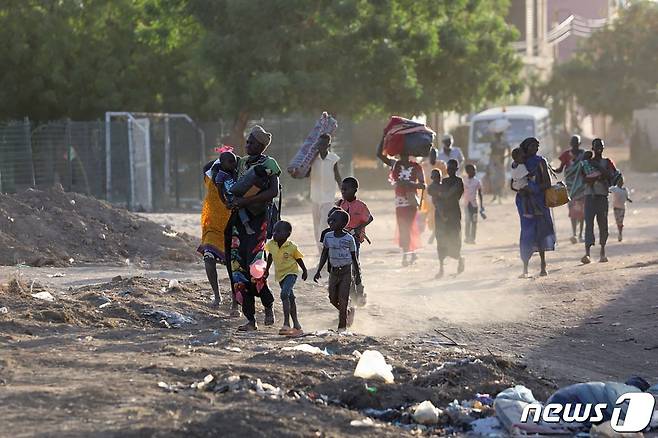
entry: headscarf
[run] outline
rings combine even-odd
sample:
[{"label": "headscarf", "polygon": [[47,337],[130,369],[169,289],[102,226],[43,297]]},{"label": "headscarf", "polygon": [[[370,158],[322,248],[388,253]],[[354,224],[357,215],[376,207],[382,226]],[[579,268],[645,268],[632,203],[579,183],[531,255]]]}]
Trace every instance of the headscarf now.
[{"label": "headscarf", "polygon": [[250,132],[250,136],[251,136],[257,141],[264,146],[267,147],[271,142],[272,134],[264,130],[261,126],[257,125],[252,128]]},{"label": "headscarf", "polygon": [[531,144],[539,144],[539,140],[535,137],[528,137],[521,142],[520,147],[524,152],[525,153],[527,153],[528,149]]}]

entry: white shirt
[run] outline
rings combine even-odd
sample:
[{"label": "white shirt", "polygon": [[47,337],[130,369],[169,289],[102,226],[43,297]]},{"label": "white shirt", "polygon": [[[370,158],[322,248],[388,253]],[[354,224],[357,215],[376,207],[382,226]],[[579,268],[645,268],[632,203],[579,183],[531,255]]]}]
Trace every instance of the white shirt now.
[{"label": "white shirt", "polygon": [[311,165],[310,188],[310,197],[312,202],[320,204],[325,203],[333,203],[335,200],[337,185],[334,172],[334,167],[340,159],[338,155],[329,151],[327,155],[323,160],[319,153]]},{"label": "white shirt", "polygon": [[628,197],[628,191],[625,187],[612,186],[609,190],[612,195],[613,204],[613,208],[618,209],[625,209],[625,205]]},{"label": "white shirt", "polygon": [[464,192],[463,198],[464,200],[464,204],[467,205],[471,204],[472,206],[477,207],[478,205],[478,198],[477,196],[478,192],[481,188],[481,184],[480,180],[476,177],[471,178],[467,176],[463,178]]},{"label": "white shirt", "polygon": [[451,159],[455,159],[458,163],[460,168],[464,160],[464,156],[460,148],[453,146],[451,149],[449,154],[446,154],[444,149],[442,146],[438,154],[438,159],[446,163]]},{"label": "white shirt", "polygon": [[516,166],[512,166],[511,171],[512,183],[512,187],[516,190],[520,190],[528,186],[529,173],[525,165],[520,163]]}]

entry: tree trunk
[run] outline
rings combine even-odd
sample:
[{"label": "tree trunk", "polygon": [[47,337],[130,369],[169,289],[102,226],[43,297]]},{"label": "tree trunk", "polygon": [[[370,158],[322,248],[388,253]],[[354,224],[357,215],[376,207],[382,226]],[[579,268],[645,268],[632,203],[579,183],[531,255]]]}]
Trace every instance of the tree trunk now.
[{"label": "tree trunk", "polygon": [[236,155],[241,155],[245,152],[244,147],[245,141],[244,132],[249,119],[249,113],[246,111],[240,111],[235,118],[230,132],[228,136],[224,142],[234,147]]}]

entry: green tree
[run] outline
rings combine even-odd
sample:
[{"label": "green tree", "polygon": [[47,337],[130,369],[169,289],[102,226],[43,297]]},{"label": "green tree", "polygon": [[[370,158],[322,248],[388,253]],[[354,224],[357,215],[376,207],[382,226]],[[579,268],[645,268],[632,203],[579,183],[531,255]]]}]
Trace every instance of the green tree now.
[{"label": "green tree", "polygon": [[622,11],[619,17],[609,26],[594,33],[580,48],[576,56],[570,61],[556,67],[554,71],[551,88],[555,90],[560,90],[576,97],[578,101],[589,113],[610,115],[619,122],[627,124],[631,120],[633,110],[644,107],[655,101],[658,88],[658,4],[647,1],[637,1]]},{"label": "green tree", "polygon": [[46,0],[4,0],[0,7],[0,118],[20,118],[26,116],[38,120],[49,120],[67,117],[82,119],[100,117],[107,110],[166,111],[203,110],[206,79],[195,54],[200,30],[195,20],[185,12],[185,2],[181,0]]},{"label": "green tree", "polygon": [[233,140],[240,138],[249,118],[267,113],[328,110],[350,116],[368,113],[415,113],[432,110],[467,110],[517,91],[520,62],[509,45],[518,35],[503,22],[508,2],[499,0],[218,0],[190,0],[190,10],[205,30],[201,44],[201,53],[217,79],[216,90],[224,113],[233,117]]}]

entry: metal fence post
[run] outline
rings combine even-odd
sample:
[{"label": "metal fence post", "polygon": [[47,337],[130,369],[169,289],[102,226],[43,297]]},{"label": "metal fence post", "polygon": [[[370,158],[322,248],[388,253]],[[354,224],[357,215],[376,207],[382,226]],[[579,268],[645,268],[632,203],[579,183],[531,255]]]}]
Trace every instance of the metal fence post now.
[{"label": "metal fence post", "polygon": [[67,151],[67,191],[72,191],[73,183],[73,166],[72,146],[71,123],[70,119],[66,119],[65,135],[65,139]]},{"label": "metal fence post", "polygon": [[106,161],[105,165],[106,171],[106,182],[105,186],[106,196],[106,200],[111,203],[112,199],[112,168],[111,161],[112,163],[111,144],[111,117],[109,113],[105,113],[105,153]]},{"label": "metal fence post", "polygon": [[171,149],[170,126],[170,120],[167,114],[164,119],[164,137],[165,135],[164,144],[164,173],[163,177],[164,181],[164,194],[168,202],[171,194]]},{"label": "metal fence post", "polygon": [[129,172],[129,188],[128,192],[129,196],[128,202],[129,210],[133,210],[134,208],[135,191],[134,172],[134,156],[133,133],[133,125],[132,118],[127,118],[128,136]]},{"label": "metal fence post", "polygon": [[32,189],[36,187],[36,183],[34,163],[31,142],[31,134],[30,123],[29,118],[25,117],[24,121],[25,143],[29,160],[30,181]]}]

